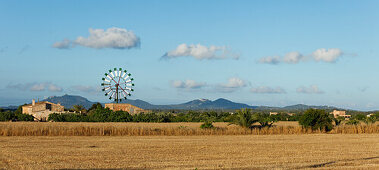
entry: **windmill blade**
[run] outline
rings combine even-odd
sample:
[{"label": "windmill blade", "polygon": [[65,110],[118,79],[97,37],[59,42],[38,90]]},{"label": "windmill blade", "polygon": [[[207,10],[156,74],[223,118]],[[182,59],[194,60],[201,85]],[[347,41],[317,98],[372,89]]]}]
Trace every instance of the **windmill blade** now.
[{"label": "windmill blade", "polygon": [[126,97],[126,92],[122,92],[123,96]]},{"label": "windmill blade", "polygon": [[126,80],[131,76],[127,75],[126,76],[125,78],[124,76],[124,80]]}]

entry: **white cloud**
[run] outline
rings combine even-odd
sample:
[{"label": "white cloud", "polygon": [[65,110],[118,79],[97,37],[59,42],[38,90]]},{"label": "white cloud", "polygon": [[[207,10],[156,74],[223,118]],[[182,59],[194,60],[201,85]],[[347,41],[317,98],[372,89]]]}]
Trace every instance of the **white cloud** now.
[{"label": "white cloud", "polygon": [[172,82],[172,86],[176,88],[189,89],[198,89],[204,87],[206,84],[205,83],[197,82],[193,80],[188,80],[184,81],[178,80],[176,80]]},{"label": "white cloud", "polygon": [[19,90],[24,91],[43,91],[47,90],[51,92],[60,92],[64,90],[60,87],[52,83],[46,82],[42,83],[25,83],[11,84],[7,85],[7,88]]},{"label": "white cloud", "polygon": [[268,64],[277,64],[281,62],[280,56],[266,56],[268,57],[263,57],[259,59],[259,63]]},{"label": "white cloud", "polygon": [[238,54],[234,54],[230,52],[227,47],[223,46],[213,46],[207,47],[199,44],[195,45],[180,44],[176,49],[168,52],[161,57],[167,59],[172,58],[176,58],[180,57],[189,56],[193,57],[199,60],[206,59],[220,59],[231,58],[236,59],[240,58]]},{"label": "white cloud", "polygon": [[339,57],[343,55],[343,53],[340,49],[336,48],[324,49],[326,48],[321,48],[319,49],[318,49],[312,53],[312,57],[317,61],[322,61],[332,63],[336,61]]},{"label": "white cloud", "polygon": [[35,84],[30,87],[30,90],[33,91],[44,91],[46,89],[46,85],[43,83],[38,83],[40,84]]},{"label": "white cloud", "polygon": [[250,91],[253,93],[268,94],[278,94],[285,93],[287,92],[283,89],[279,87],[273,88],[266,86],[261,86],[259,87],[250,88],[252,89]]},{"label": "white cloud", "polygon": [[209,85],[207,83],[201,82],[197,82],[193,80],[185,80],[187,81],[176,80],[171,82],[171,86],[178,89],[192,90],[195,89],[203,89],[210,92],[221,92],[226,93],[233,92],[247,86],[247,83],[243,80],[239,78],[235,77],[232,77],[231,79],[230,77],[226,83],[213,84]]},{"label": "white cloud", "polygon": [[127,49],[137,47],[140,45],[140,38],[133,33],[135,32],[129,31],[128,30],[121,28],[113,27],[111,28],[106,29],[108,30],[98,29],[94,29],[90,28],[89,30],[90,36],[86,37],[79,36],[76,40],[72,41],[66,39],[61,42],[57,42],[53,44],[53,47],[56,48],[63,49],[72,47],[72,44],[92,48],[100,49],[104,48]]},{"label": "white cloud", "polygon": [[289,52],[291,53],[287,53],[284,57],[283,60],[285,63],[296,64],[300,61],[304,59],[304,56],[298,52]]},{"label": "white cloud", "polygon": [[60,92],[64,90],[60,87],[54,84],[48,84],[47,87],[49,91],[56,92]]},{"label": "white cloud", "polygon": [[216,90],[220,92],[233,92],[237,90],[246,86],[246,82],[245,81],[241,79],[236,77],[231,77],[233,78],[229,78],[227,83],[223,84],[220,84],[216,86]]},{"label": "white cloud", "polygon": [[317,87],[319,86],[313,85],[312,85],[308,87],[303,86],[299,87],[296,89],[297,93],[313,94],[321,94],[325,92],[321,90]]},{"label": "white cloud", "polygon": [[87,93],[96,93],[101,91],[100,85],[98,88],[91,86],[79,85],[75,85],[77,86],[73,86],[71,87],[73,90]]},{"label": "white cloud", "polygon": [[342,56],[344,54],[341,50],[337,48],[333,48],[329,49],[320,48],[320,49],[315,50],[312,54],[305,56],[298,52],[290,52],[283,56],[285,57],[275,56],[273,56],[263,57],[258,60],[259,63],[268,64],[277,64],[281,63],[294,64],[301,62],[312,60],[317,62],[320,61],[331,63],[332,63],[336,62],[338,58]]},{"label": "white cloud", "polygon": [[55,48],[62,49],[66,49],[70,48],[71,44],[71,41],[67,39],[62,40],[64,41],[59,42],[55,42],[52,46]]}]

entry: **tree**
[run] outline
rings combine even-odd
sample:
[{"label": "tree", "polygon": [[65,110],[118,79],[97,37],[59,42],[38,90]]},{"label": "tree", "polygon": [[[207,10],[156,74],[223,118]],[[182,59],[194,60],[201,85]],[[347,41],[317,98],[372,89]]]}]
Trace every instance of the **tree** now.
[{"label": "tree", "polygon": [[359,120],[355,118],[351,118],[350,120],[346,122],[346,124],[351,125],[357,125],[361,122]]},{"label": "tree", "polygon": [[7,121],[11,120],[15,118],[15,116],[14,112],[12,112],[8,110],[9,111],[1,112],[0,113],[0,121]]},{"label": "tree", "polygon": [[96,103],[92,105],[88,110],[89,111],[99,108],[103,108],[103,107],[100,103]]},{"label": "tree", "polygon": [[87,110],[83,107],[85,106],[79,105],[73,105],[73,110],[78,113],[86,113]]},{"label": "tree", "polygon": [[359,113],[354,115],[353,114],[352,119],[356,119],[362,121],[364,121],[365,120],[367,116],[361,113]]},{"label": "tree", "polygon": [[344,122],[345,118],[341,116],[338,116],[336,119],[332,114],[331,117],[332,115],[332,120],[333,120],[336,126],[340,125],[343,120]]},{"label": "tree", "polygon": [[363,120],[367,125],[372,124],[374,124],[377,120],[376,116],[372,115],[368,117],[367,117]]},{"label": "tree", "polygon": [[277,118],[276,120],[273,116],[268,115],[270,114],[265,114],[258,113],[254,114],[255,117],[259,123],[260,123],[261,127],[270,127],[274,124],[273,123],[277,122]]},{"label": "tree", "polygon": [[254,123],[256,123],[258,121],[252,114],[252,110],[246,108],[244,109],[237,110],[237,112],[236,116],[232,122],[231,123],[231,124],[235,124],[245,128],[252,128]]},{"label": "tree", "polygon": [[332,120],[329,115],[329,114],[324,111],[326,110],[313,109],[308,109],[300,118],[299,120],[299,124],[303,126],[305,128],[310,128],[313,130],[317,130],[317,129],[326,131],[327,132],[333,129]]}]

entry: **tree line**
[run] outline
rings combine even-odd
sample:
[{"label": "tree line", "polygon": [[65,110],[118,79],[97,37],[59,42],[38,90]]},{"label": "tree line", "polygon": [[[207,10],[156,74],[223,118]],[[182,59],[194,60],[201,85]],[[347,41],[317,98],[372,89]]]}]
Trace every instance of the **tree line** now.
[{"label": "tree line", "polygon": [[4,109],[0,108],[0,121],[34,121],[34,117],[31,115],[27,114],[23,114],[22,111],[22,106],[19,106],[16,111],[6,110],[2,110]]},{"label": "tree line", "polygon": [[[48,120],[58,122],[154,122],[158,123],[163,122],[204,122],[201,128],[213,128],[212,122],[227,122],[238,125],[245,128],[256,128],[269,127],[273,126],[275,122],[282,121],[298,121],[301,126],[315,130],[330,131],[334,126],[338,126],[344,124],[356,125],[361,123],[372,124],[376,122],[379,118],[379,112],[374,113],[369,117],[361,113],[355,113],[348,121],[343,117],[335,117],[327,111],[318,109],[310,109],[302,113],[298,113],[291,115],[284,113],[273,115],[259,111],[250,109],[241,109],[234,112],[212,111],[193,111],[171,112],[156,111],[147,113],[136,114],[132,115],[127,112],[121,111],[113,111],[107,108],[105,108],[99,103],[92,105],[88,110],[80,105],[75,105],[69,110],[76,113],[54,113],[49,115]],[[0,121],[32,121],[34,120],[33,116],[26,114],[22,114],[22,107],[20,106],[16,111],[5,111],[0,109]]]}]

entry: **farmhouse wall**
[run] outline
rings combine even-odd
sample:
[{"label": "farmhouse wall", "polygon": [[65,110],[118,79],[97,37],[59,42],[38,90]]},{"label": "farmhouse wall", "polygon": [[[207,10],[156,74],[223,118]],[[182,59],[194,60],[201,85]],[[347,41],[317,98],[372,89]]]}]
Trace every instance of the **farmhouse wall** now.
[{"label": "farmhouse wall", "polygon": [[109,108],[110,110],[117,111],[125,111],[129,113],[130,114],[137,114],[142,113],[147,111],[143,109],[132,105],[131,104],[121,103],[107,103],[106,105],[105,103],[105,108]]},{"label": "farmhouse wall", "polygon": [[60,113],[64,112],[64,106],[63,106],[59,104],[60,103],[56,104],[49,102],[46,101],[34,103],[36,102],[33,99],[32,104],[22,106],[22,113],[31,115],[38,121],[46,121],[49,115],[49,114],[56,113]]}]

